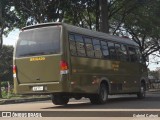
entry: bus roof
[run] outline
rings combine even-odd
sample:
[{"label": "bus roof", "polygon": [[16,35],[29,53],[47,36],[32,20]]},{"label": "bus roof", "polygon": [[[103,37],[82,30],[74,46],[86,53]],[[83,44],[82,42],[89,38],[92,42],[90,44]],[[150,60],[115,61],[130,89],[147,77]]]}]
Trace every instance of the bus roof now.
[{"label": "bus roof", "polygon": [[128,38],[118,37],[119,36],[110,35],[106,33],[96,31],[92,30],[79,27],[71,25],[65,23],[57,22],[52,22],[48,23],[44,23],[36,25],[33,25],[22,28],[22,30],[32,29],[40,27],[44,27],[57,25],[61,25],[65,27],[68,31],[76,33],[81,34],[88,36],[94,37],[102,39],[106,39],[112,41],[120,43],[128,44],[130,45],[137,46],[138,48],[138,44],[132,40]]}]

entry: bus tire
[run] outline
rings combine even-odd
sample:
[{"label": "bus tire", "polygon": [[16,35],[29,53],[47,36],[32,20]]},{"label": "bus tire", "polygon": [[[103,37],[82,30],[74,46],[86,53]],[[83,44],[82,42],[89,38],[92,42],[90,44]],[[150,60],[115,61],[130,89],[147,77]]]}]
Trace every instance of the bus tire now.
[{"label": "bus tire", "polygon": [[69,98],[62,95],[51,95],[51,99],[53,104],[58,105],[65,105],[69,102]]},{"label": "bus tire", "polygon": [[107,102],[108,98],[108,92],[107,85],[103,83],[101,85],[100,84],[99,93],[95,95],[94,95],[89,98],[92,104],[105,104]]},{"label": "bus tire", "polygon": [[146,95],[145,83],[141,83],[140,92],[138,93],[137,94],[138,99],[144,99]]}]

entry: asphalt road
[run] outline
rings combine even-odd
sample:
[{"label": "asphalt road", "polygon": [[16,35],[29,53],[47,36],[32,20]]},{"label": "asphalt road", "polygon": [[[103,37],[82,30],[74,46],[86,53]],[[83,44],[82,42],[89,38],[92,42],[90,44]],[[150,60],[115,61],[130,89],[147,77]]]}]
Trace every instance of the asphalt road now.
[{"label": "asphalt road", "polygon": [[[68,118],[70,120],[75,118],[78,119],[83,120],[84,117],[87,117],[87,120],[93,118],[92,120],[101,118],[100,119],[102,120],[106,118],[104,117],[114,117],[118,119],[119,120],[118,116],[119,117],[124,117],[123,120],[128,120],[128,117],[132,118],[133,120],[138,119],[147,119],[151,120],[152,119],[156,120],[156,119],[160,120],[160,91],[158,92],[148,92],[146,98],[141,100],[137,99],[136,95],[127,95],[109,96],[109,102],[104,105],[92,105],[89,100],[89,99],[78,100],[78,101],[71,99],[68,105],[64,106],[53,105],[51,101],[32,102],[16,104],[12,104],[0,105],[0,109],[1,113],[0,114],[2,114],[2,112],[11,111],[12,115],[12,116],[16,117],[11,119],[13,119],[17,120],[22,118],[18,117],[17,119],[18,112],[20,116],[28,116],[33,117],[35,115],[44,117],[48,117],[47,120],[51,119],[53,117],[58,117],[59,120],[63,119],[63,120]],[[1,118],[0,119],[10,120],[11,118],[5,117]],[[36,118],[40,120],[43,118]]]}]

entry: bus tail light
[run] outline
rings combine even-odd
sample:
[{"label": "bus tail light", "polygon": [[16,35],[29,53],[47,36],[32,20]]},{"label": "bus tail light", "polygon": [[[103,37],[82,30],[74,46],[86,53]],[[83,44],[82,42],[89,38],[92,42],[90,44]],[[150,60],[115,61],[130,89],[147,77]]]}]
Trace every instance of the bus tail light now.
[{"label": "bus tail light", "polygon": [[17,69],[15,65],[13,65],[13,76],[15,79],[16,75]]},{"label": "bus tail light", "polygon": [[66,61],[62,60],[61,62],[60,60],[60,74],[67,74],[69,72],[68,67],[68,63]]}]

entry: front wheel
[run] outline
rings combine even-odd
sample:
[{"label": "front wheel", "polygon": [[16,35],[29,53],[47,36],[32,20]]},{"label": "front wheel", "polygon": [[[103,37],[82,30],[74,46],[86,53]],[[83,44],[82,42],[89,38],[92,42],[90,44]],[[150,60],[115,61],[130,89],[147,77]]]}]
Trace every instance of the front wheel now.
[{"label": "front wheel", "polygon": [[106,85],[105,84],[101,84],[100,86],[99,93],[90,97],[90,100],[92,104],[105,104],[107,102],[108,98],[108,90]]},{"label": "front wheel", "polygon": [[140,100],[141,99],[145,98],[146,94],[145,84],[143,83],[142,83],[140,88],[140,92],[138,94],[137,92],[137,96]]},{"label": "front wheel", "polygon": [[58,105],[65,105],[69,102],[69,98],[65,96],[61,95],[51,95],[51,99],[53,104]]}]

